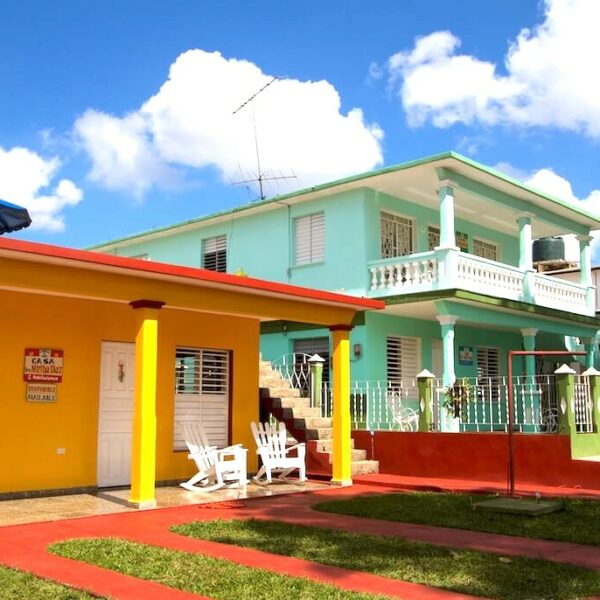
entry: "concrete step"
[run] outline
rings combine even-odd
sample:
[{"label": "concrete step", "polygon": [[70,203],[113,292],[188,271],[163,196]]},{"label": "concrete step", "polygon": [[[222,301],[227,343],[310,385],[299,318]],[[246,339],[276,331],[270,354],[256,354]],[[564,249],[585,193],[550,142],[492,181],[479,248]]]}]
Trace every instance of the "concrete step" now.
[{"label": "concrete step", "polygon": [[352,476],[363,475],[371,473],[379,473],[379,462],[371,460],[361,460],[359,461],[353,461],[351,467],[351,472]]},{"label": "concrete step", "polygon": [[328,429],[332,428],[332,422],[330,418],[317,417],[313,418],[297,418],[294,410],[295,425],[300,428],[304,427],[306,429],[322,429],[326,428]]},{"label": "concrete step", "polygon": [[317,428],[315,429],[306,429],[306,440],[326,440],[332,438],[332,428]]},{"label": "concrete step", "polygon": [[300,390],[288,387],[281,384],[277,386],[267,386],[269,390],[270,397],[276,397],[280,398],[285,397],[300,397]]},{"label": "concrete step", "polygon": [[279,374],[271,373],[269,374],[261,374],[259,378],[259,387],[285,387],[285,383]]},{"label": "concrete step", "polygon": [[[317,450],[320,452],[328,453],[332,452],[333,448],[333,440],[331,438],[327,439],[318,440]],[[353,438],[351,441],[351,447],[353,450],[355,446]]]},{"label": "concrete step", "polygon": [[302,405],[299,403],[293,407],[294,408],[290,407],[293,412],[293,418],[297,419],[306,418],[304,419],[315,418],[321,418],[321,409]]},{"label": "concrete step", "polygon": [[[353,449],[351,452],[351,457],[352,463],[361,462],[373,462],[367,460],[367,453],[365,450],[357,449]],[[326,452],[329,456],[329,463],[332,464],[333,456],[333,452]]]},{"label": "concrete step", "polygon": [[303,409],[310,408],[310,401],[308,398],[292,397],[283,397],[279,398],[274,398],[276,405],[281,407],[288,408],[297,409],[295,408]]}]

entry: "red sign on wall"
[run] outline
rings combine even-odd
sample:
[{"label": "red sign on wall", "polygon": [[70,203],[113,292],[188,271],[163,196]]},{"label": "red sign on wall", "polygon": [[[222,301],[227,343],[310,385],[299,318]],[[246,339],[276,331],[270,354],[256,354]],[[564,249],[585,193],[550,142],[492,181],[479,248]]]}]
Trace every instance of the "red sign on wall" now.
[{"label": "red sign on wall", "polygon": [[40,348],[25,348],[24,381],[31,382],[51,382],[58,383],[62,382],[63,370],[63,359],[64,355],[63,350]]}]

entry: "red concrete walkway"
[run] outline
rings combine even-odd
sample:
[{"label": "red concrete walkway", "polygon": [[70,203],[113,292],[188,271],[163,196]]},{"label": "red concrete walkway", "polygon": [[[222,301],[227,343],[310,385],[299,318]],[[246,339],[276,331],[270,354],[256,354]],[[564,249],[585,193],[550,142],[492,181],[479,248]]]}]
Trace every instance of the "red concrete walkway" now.
[{"label": "red concrete walkway", "polygon": [[171,508],[0,528],[0,562],[26,571],[98,594],[117,599],[165,600],[203,597],[48,554],[45,548],[51,543],[66,539],[86,537],[117,537],[187,552],[195,552],[229,560],[241,564],[295,576],[301,576],[349,590],[381,594],[396,598],[432,600],[471,598],[463,595],[387,578],[270,554],[255,550],[189,538],[169,533],[168,528],[173,525],[198,520],[258,518],[333,528],[360,533],[400,537],[456,547],[469,548],[509,555],[524,555],[600,569],[600,551],[594,547],[399,523],[393,523],[313,511],[310,506],[325,499],[348,497],[368,493],[379,493],[393,490],[379,486],[357,485],[351,488],[331,489],[313,493],[298,494],[229,503]]},{"label": "red concrete walkway", "polygon": [[[507,494],[508,485],[493,481],[451,478],[434,478],[381,474],[369,474],[357,476],[353,478],[354,483],[397,489],[446,492],[464,492],[488,494],[498,493]],[[532,495],[539,493],[546,497],[560,497],[564,496],[582,498],[600,499],[600,489],[587,488],[579,486],[575,487],[567,486],[550,486],[516,481],[515,493],[521,495]]]}]

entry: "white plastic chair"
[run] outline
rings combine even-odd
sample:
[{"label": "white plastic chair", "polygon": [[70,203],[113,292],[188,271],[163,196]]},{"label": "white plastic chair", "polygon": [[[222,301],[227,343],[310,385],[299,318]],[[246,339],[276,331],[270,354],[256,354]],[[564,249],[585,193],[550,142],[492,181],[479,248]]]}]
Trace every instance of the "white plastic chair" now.
[{"label": "white plastic chair", "polygon": [[305,443],[300,443],[286,448],[286,441],[287,435],[284,423],[279,423],[277,427],[267,423],[251,423],[251,427],[257,447],[257,453],[262,461],[262,465],[254,479],[258,483],[263,483],[260,478],[265,477],[265,483],[271,484],[273,472],[280,472],[278,479],[285,481],[290,473],[296,469],[299,469],[299,482],[306,482],[305,451]]},{"label": "white plastic chair", "polygon": [[402,406],[402,398],[400,394],[396,392],[388,392],[386,395],[386,399],[393,421],[397,424],[400,431],[418,431],[419,425],[419,414],[416,410],[409,407]]},{"label": "white plastic chair", "polygon": [[179,484],[184,488],[193,492],[211,492],[228,485],[240,487],[244,486],[248,483],[247,476],[247,450],[239,444],[221,449],[210,445],[202,426],[198,424],[185,423],[183,427],[183,436],[189,451],[188,458],[195,461],[198,472],[186,482]]}]

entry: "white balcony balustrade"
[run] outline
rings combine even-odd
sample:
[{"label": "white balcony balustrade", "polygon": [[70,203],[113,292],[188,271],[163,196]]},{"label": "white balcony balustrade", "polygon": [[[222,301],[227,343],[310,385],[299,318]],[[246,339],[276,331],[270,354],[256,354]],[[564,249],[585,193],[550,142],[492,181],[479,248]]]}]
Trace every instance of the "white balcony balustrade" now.
[{"label": "white balcony balustrade", "polygon": [[540,274],[466,253],[445,249],[371,262],[368,266],[370,275],[370,296],[374,297],[458,288],[512,300],[516,300],[590,316],[595,315],[595,300],[588,288],[577,283]]}]

